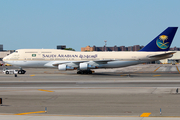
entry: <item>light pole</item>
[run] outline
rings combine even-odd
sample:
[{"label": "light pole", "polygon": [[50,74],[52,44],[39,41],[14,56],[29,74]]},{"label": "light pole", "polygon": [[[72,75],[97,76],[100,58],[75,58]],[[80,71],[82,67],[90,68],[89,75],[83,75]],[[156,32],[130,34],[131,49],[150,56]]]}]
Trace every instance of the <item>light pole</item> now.
[{"label": "light pole", "polygon": [[105,39],[104,43],[105,41],[105,52],[106,50],[106,43],[107,41]]}]

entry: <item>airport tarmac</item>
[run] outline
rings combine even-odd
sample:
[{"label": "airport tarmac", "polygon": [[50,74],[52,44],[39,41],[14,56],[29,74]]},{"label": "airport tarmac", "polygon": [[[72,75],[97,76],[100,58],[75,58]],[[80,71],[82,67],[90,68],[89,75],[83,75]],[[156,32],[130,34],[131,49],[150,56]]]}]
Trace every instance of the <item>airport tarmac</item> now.
[{"label": "airport tarmac", "polygon": [[[180,119],[180,94],[176,92],[177,88],[180,88],[180,78],[179,65],[153,65],[139,65],[123,68],[104,70],[97,70],[91,75],[77,75],[75,71],[59,71],[55,69],[35,69],[29,68],[24,70],[28,72],[24,75],[18,75],[18,77],[14,77],[14,75],[10,75],[0,74],[0,98],[2,98],[3,103],[0,107],[0,117],[11,116],[21,113],[27,114],[23,119],[26,119],[29,114],[29,119],[37,115],[38,117],[47,116],[61,117],[61,119],[70,119],[73,115],[73,119],[78,116],[77,120],[84,119],[93,119],[93,117],[98,119],[102,118],[119,119],[134,119],[141,120],[140,117],[143,113],[150,113],[148,118],[160,120],[161,118],[166,119],[167,116],[173,119]],[[46,107],[48,113],[44,113]],[[43,112],[37,112],[42,110]],[[142,119],[146,120],[147,118]]]}]

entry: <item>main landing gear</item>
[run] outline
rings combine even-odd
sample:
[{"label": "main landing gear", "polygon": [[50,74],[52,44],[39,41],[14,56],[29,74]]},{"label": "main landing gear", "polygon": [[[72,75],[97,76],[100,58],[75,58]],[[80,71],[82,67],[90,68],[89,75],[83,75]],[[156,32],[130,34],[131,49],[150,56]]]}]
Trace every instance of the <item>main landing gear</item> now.
[{"label": "main landing gear", "polygon": [[77,71],[77,74],[92,74],[92,71],[90,70],[81,70]]}]

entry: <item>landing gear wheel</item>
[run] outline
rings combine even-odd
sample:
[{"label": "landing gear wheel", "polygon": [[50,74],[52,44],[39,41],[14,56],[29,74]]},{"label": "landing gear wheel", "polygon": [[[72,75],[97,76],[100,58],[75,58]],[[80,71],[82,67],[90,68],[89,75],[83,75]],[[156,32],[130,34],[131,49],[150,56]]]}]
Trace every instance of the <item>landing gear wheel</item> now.
[{"label": "landing gear wheel", "polygon": [[9,71],[6,71],[6,74],[9,74]]},{"label": "landing gear wheel", "polygon": [[89,74],[92,74],[92,71],[89,71]]},{"label": "landing gear wheel", "polygon": [[76,73],[78,74],[92,74],[92,71],[90,70],[81,70]]},{"label": "landing gear wheel", "polygon": [[24,70],[20,70],[19,69],[18,74],[25,74],[27,72]]},{"label": "landing gear wheel", "polygon": [[20,70],[19,69],[18,74],[21,74],[22,71]]},{"label": "landing gear wheel", "polygon": [[27,72],[24,70],[22,70],[22,74],[25,74]]}]

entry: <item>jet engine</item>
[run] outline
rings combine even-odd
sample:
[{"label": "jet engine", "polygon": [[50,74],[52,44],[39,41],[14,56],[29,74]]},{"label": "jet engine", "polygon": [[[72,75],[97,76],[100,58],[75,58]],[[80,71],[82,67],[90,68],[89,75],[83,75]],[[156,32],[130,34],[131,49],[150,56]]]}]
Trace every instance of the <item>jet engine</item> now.
[{"label": "jet engine", "polygon": [[69,70],[74,70],[76,68],[69,66],[68,66],[65,64],[60,64],[62,65],[58,65],[58,70],[62,71]]},{"label": "jet engine", "polygon": [[97,68],[96,66],[90,65],[87,63],[80,63],[79,65],[79,69],[82,70],[86,70],[90,69]]}]

